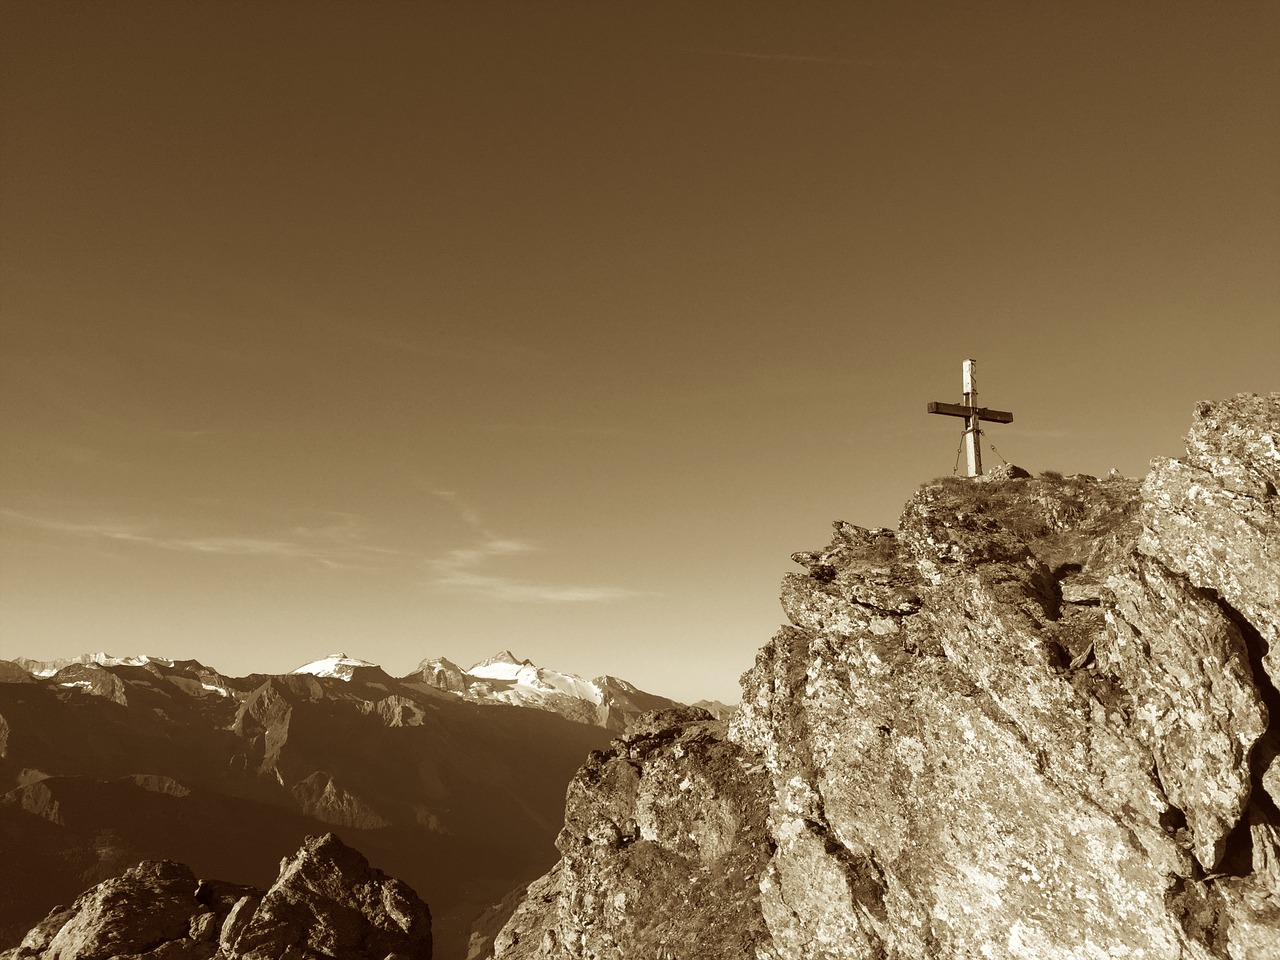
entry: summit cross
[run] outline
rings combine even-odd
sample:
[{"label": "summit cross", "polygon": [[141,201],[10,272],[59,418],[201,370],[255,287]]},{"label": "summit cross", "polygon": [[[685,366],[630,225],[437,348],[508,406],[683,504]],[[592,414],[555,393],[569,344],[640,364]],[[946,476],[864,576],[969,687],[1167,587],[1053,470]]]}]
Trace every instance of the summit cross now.
[{"label": "summit cross", "polygon": [[1014,415],[1010,412],[994,410],[978,406],[974,369],[977,362],[967,358],[963,363],[963,403],[959,405],[939,402],[928,402],[927,413],[961,417],[965,419],[964,443],[967,456],[968,476],[974,477],[983,474],[980,445],[980,422],[1011,423]]}]

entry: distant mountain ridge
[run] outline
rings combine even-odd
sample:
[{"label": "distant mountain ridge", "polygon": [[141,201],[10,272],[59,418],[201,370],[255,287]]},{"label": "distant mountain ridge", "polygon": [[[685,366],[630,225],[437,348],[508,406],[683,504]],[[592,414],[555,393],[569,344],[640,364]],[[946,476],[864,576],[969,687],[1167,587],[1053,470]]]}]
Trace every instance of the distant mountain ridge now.
[{"label": "distant mountain ridge", "polygon": [[[0,950],[9,946],[54,906],[145,859],[181,861],[200,874],[264,888],[273,881],[266,865],[298,848],[306,836],[331,832],[413,886],[432,906],[438,957],[462,959],[467,928],[475,914],[551,866],[567,783],[583,761],[646,707],[672,703],[613,678],[590,681],[532,665],[505,652],[468,671],[440,671],[459,680],[455,691],[423,678],[423,669],[398,679],[370,661],[340,653],[306,663],[289,673],[230,677],[198,661],[98,652],[64,660],[0,660]],[[483,680],[492,697],[469,687]]]},{"label": "distant mountain ridge", "polygon": [[[445,657],[423,659],[415,672],[399,678],[392,677],[379,664],[343,653],[334,653],[294,668],[289,675],[306,675],[343,680],[359,677],[366,682],[407,683],[425,693],[427,687],[479,704],[497,704],[530,708],[559,714],[567,719],[623,733],[636,718],[647,712],[686,706],[679,701],[644,691],[627,681],[607,674],[590,680],[574,674],[543,667],[506,649],[465,669]],[[184,675],[221,695],[230,697],[234,684],[221,673],[194,660],[177,661],[154,655],[116,656],[99,650],[71,658],[39,660],[22,657],[0,662],[0,680],[23,680],[22,674],[5,665],[14,663],[33,678],[52,678],[71,668],[97,667],[150,667]],[[110,680],[98,674],[73,671],[58,678],[63,685],[82,686],[108,698],[118,695]],[[722,720],[730,716],[736,708],[716,701],[700,700],[695,703]],[[264,677],[270,674],[254,674],[250,677]]]},{"label": "distant mountain ridge", "polygon": [[650,711],[671,709],[684,705],[677,701],[641,690],[629,682],[607,675],[588,680],[576,675],[541,667],[526,659],[518,658],[507,649],[464,670],[446,658],[431,658],[420,661],[418,673],[409,676],[427,685],[475,703],[501,703],[553,712],[574,720],[623,733],[636,718]]},{"label": "distant mountain ridge", "polygon": [[123,665],[128,666],[141,666],[153,662],[171,667],[176,663],[166,658],[142,655],[134,656],[117,657],[105,652],[100,651],[80,655],[76,657],[43,661],[21,657],[15,658],[10,662],[15,663],[34,676],[43,677],[51,676],[67,666],[90,664],[96,664],[102,666]]}]

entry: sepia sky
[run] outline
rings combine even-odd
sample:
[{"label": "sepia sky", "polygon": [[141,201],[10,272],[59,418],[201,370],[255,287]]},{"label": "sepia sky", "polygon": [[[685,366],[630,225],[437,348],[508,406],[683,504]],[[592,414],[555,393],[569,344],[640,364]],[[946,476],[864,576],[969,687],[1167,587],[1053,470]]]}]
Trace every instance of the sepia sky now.
[{"label": "sepia sky", "polygon": [[825,546],[833,519],[887,527],[920,483],[953,472],[961,422],[924,413],[928,400],[959,402],[961,360],[977,358],[981,402],[1016,415],[986,435],[1003,457],[1033,470],[1143,475],[1152,456],[1178,454],[1196,401],[1280,387],[1280,2],[732,3],[54,3],[18,1],[0,7],[0,657],[56,658],[93,650],[197,658],[227,673],[280,672],[339,649],[405,674],[427,655],[469,664],[502,648],[587,677],[611,672],[659,694],[737,700],[737,679],[783,619],[776,595],[791,552]]}]

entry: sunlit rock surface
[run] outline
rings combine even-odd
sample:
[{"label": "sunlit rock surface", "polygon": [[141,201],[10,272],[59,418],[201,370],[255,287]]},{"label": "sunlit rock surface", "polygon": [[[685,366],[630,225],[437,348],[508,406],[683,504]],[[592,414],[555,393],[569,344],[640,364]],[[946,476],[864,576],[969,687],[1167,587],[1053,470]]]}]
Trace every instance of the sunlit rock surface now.
[{"label": "sunlit rock surface", "polygon": [[[765,831],[768,779],[762,763],[725,739],[725,724],[697,707],[651,714],[607,751],[595,752],[568,787],[565,827],[556,843],[564,857],[552,873],[532,884],[521,907],[497,936],[497,955],[508,959],[553,956],[714,958],[752,956],[768,936],[757,895],[757,877],[768,857],[769,841]],[[473,956],[488,955],[484,941],[474,944]],[[642,943],[650,953],[635,952]]]},{"label": "sunlit rock surface", "polygon": [[[491,946],[498,958],[956,958],[1280,958],[1280,774],[1276,669],[1280,633],[1280,532],[1275,491],[1280,481],[1280,396],[1244,396],[1198,407],[1185,460],[1157,461],[1146,482],[1005,472],[978,482],[952,478],[927,485],[907,504],[897,533],[838,523],[829,547],[794,555],[805,572],[786,576],[781,601],[790,622],[759,652],[727,741],[716,740],[706,724],[674,722],[594,756],[570,786],[559,866],[531,887]],[[722,824],[710,846],[696,840],[710,824]]]},{"label": "sunlit rock surface", "polygon": [[382,960],[431,960],[431,914],[411,888],[371,867],[363,857],[330,834],[311,838],[281,865],[279,877],[268,891],[196,878],[190,867],[171,861],[145,861],[87,891],[68,908],[59,907],[28,933],[21,945],[0,955],[3,960],[108,960],[112,958],[152,958],[156,960]]}]

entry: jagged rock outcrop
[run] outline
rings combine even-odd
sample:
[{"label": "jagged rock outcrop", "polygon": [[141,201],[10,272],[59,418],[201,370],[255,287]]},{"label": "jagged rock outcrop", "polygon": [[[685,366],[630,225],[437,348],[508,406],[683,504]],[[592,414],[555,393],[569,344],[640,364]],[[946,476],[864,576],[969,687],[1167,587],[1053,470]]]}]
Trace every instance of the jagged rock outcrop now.
[{"label": "jagged rock outcrop", "polygon": [[259,960],[389,960],[431,960],[431,914],[410,887],[370,867],[364,857],[331,835],[309,837],[296,854],[282,862],[278,881],[264,894],[261,890],[215,881],[199,881],[188,866],[170,861],[145,861],[87,891],[68,908],[56,908],[24,938],[20,946],[0,954],[0,960]]},{"label": "jagged rock outcrop", "polygon": [[280,948],[294,944],[295,955],[378,960],[391,956],[428,960],[431,956],[431,919],[428,909],[409,886],[370,867],[365,858],[330,834],[308,840],[302,849],[282,863],[279,877],[233,940],[227,960],[268,960],[291,955]]},{"label": "jagged rock outcrop", "polygon": [[[1275,680],[1280,624],[1279,394],[1200,405],[1183,461],[1157,461],[1147,481],[1007,474],[977,482],[952,478],[924,486],[906,506],[897,533],[838,523],[830,546],[793,557],[806,571],[785,578],[781,600],[789,620],[743,677],[743,702],[729,729],[737,763],[717,766],[717,791],[747,790],[753,761],[770,773],[766,835],[734,849],[756,875],[736,881],[756,894],[738,901],[737,923],[758,916],[764,924],[748,943],[716,953],[698,935],[719,908],[704,899],[677,927],[690,940],[673,951],[647,917],[684,892],[600,908],[610,892],[645,885],[645,866],[631,861],[627,820],[594,812],[627,810],[637,781],[667,790],[648,806],[679,805],[682,791],[656,776],[662,751],[640,751],[630,771],[613,767],[624,755],[593,759],[570,790],[565,838],[560,866],[532,887],[495,943],[498,958],[777,957],[786,960],[1141,957],[1150,960],[1261,960],[1280,956],[1279,700]],[[697,783],[700,755],[685,753],[681,777]]]},{"label": "jagged rock outcrop", "polygon": [[[493,946],[504,959],[561,956],[718,958],[751,956],[768,936],[758,902],[755,879],[770,854],[765,825],[769,779],[762,764],[725,739],[726,725],[696,707],[650,714],[606,751],[594,752],[567,790],[565,826],[556,843],[563,858],[552,873],[535,882]],[[484,942],[473,942],[472,957],[489,955]],[[649,945],[648,954],[635,951],[638,944]]]}]

